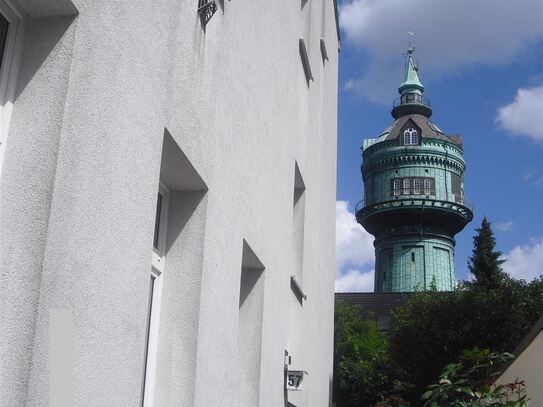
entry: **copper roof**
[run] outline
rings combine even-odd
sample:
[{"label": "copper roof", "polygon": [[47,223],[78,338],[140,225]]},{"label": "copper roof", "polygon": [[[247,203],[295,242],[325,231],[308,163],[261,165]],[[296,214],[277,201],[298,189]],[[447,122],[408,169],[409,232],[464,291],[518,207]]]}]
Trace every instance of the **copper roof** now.
[{"label": "copper roof", "polygon": [[399,138],[403,127],[410,120],[421,130],[422,138],[432,138],[441,140],[451,142],[460,146],[462,145],[461,136],[457,135],[447,135],[440,130],[428,117],[418,114],[408,114],[410,115],[403,116],[394,121],[392,125],[387,130],[388,134],[385,140],[391,140]]}]

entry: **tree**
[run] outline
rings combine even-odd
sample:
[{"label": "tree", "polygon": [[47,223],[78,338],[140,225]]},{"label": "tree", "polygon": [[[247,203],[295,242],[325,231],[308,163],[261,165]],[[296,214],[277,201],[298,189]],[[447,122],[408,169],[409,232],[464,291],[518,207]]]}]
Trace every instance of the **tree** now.
[{"label": "tree", "polygon": [[384,334],[379,331],[374,321],[359,319],[356,307],[340,303],[336,304],[335,317],[334,399],[339,407],[366,407],[374,405],[390,394],[400,391],[403,384],[398,380],[398,370],[393,368],[388,353],[388,342]]},{"label": "tree", "polygon": [[490,349],[497,352],[512,352],[543,313],[543,279],[539,278],[529,283],[522,280],[505,279],[499,288],[486,291],[471,285],[465,285],[453,292],[445,292],[429,291],[416,293],[402,306],[398,308],[395,314],[395,322],[390,339],[390,351],[393,362],[404,369],[414,387],[407,395],[407,399],[416,405],[419,401],[420,395],[429,384],[435,382],[443,366],[457,361],[463,350],[475,347]]},{"label": "tree", "polygon": [[438,383],[428,386],[428,390],[421,397],[424,402],[424,407],[520,407],[528,407],[528,399],[525,389],[525,382],[517,378],[515,382],[504,385],[497,385],[493,383],[500,374],[499,367],[515,357],[511,354],[506,352],[500,353],[475,348],[463,351],[459,363],[450,364],[444,368],[439,378]]},{"label": "tree", "polygon": [[495,250],[496,241],[494,237],[490,222],[484,217],[480,228],[476,228],[477,235],[473,237],[474,241],[473,255],[468,260],[468,268],[475,278],[475,282],[473,284],[477,287],[485,289],[495,289],[503,282],[506,276],[501,267],[505,260],[501,259],[502,253]]}]

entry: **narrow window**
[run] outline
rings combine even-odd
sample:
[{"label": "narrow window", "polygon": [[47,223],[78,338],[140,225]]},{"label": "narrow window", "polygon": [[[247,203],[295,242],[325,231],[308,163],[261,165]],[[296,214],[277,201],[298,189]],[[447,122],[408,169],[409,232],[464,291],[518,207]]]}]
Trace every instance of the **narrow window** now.
[{"label": "narrow window", "polygon": [[147,314],[146,341],[144,356],[144,375],[142,389],[142,397],[141,406],[147,407],[152,405],[154,382],[154,372],[156,365],[156,356],[158,345],[158,327],[160,307],[160,297],[165,261],[165,247],[166,243],[167,215],[169,191],[161,183],[157,197],[152,257],[150,272],[149,294]]},{"label": "narrow window", "polygon": [[410,182],[407,178],[403,180],[403,194],[405,195],[409,195],[410,193]]},{"label": "narrow window", "polygon": [[427,195],[431,195],[431,180],[429,179],[424,179],[424,194]]},{"label": "narrow window", "polygon": [[397,179],[393,181],[393,194],[396,196],[400,195],[400,180]]},{"label": "narrow window", "polygon": [[416,178],[413,181],[413,193],[419,195],[421,191],[420,190],[421,186],[420,183],[420,179]]},{"label": "narrow window", "polygon": [[415,253],[413,252],[411,252],[411,260],[414,264],[415,262]]},{"label": "narrow window", "polygon": [[158,193],[156,211],[155,222],[154,239],[153,246],[155,250],[158,250],[159,246],[160,223],[163,196],[161,192]]},{"label": "narrow window", "polygon": [[309,85],[309,81],[314,81],[310,64],[308,52],[306,47],[305,42],[303,39],[299,39],[299,52],[307,83],[308,87]]},{"label": "narrow window", "polygon": [[8,20],[1,14],[0,15],[0,68],[4,67],[2,62],[8,33],[9,24]]}]

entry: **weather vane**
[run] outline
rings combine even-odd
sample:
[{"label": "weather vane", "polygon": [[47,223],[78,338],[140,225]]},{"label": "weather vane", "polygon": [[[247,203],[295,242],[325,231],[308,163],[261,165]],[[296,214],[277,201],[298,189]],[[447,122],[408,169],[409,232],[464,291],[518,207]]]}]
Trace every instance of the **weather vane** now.
[{"label": "weather vane", "polygon": [[414,36],[414,32],[410,29],[412,28],[408,28],[407,34],[408,33],[410,39],[409,40],[409,47],[413,46],[412,45],[412,37]]}]

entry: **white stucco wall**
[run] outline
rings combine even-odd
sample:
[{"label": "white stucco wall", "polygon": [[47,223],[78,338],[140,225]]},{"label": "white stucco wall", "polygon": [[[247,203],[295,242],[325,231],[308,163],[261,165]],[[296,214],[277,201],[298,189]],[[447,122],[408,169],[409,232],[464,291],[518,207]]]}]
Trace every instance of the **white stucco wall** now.
[{"label": "white stucco wall", "polygon": [[531,342],[518,356],[513,362],[502,374],[495,382],[499,384],[503,384],[514,383],[516,379],[525,380],[525,389],[527,394],[530,399],[530,406],[543,406],[543,331],[540,331]]},{"label": "white stucco wall", "polygon": [[[294,366],[308,371],[300,397],[303,407],[328,406],[331,390],[333,346],[334,218],[336,174],[337,39],[333,0],[293,1],[250,2],[237,0],[219,2],[219,10],[203,30],[196,12],[197,0],[124,1],[94,0],[55,0],[46,7],[38,0],[25,0],[21,5],[28,15],[18,82],[0,180],[0,406],[44,406],[49,396],[49,312],[57,307],[70,310],[73,319],[72,380],[73,406],[140,406],[150,268],[157,193],[165,128],[204,182],[208,191],[193,192],[190,185],[173,188],[176,208],[163,283],[158,345],[155,406],[240,406],[239,306],[243,243],[245,239],[264,267],[260,375],[260,406],[284,406],[283,369],[285,348],[292,354]],[[290,275],[295,273],[293,201],[295,161],[299,167],[306,188],[304,194],[303,289],[308,296],[301,306],[291,289]],[[298,38],[306,38],[314,81],[307,84],[299,55]],[[322,62],[319,39],[324,38],[330,60]]]}]

